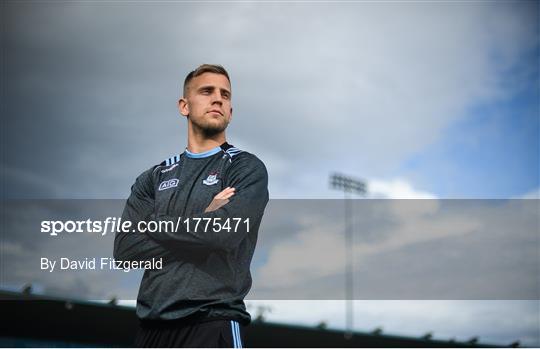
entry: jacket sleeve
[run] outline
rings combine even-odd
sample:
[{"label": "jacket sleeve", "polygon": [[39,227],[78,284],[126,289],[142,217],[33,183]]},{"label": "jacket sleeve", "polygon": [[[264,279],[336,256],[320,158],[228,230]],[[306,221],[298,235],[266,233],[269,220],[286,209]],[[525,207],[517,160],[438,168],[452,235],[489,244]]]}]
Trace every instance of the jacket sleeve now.
[{"label": "jacket sleeve", "polygon": [[[236,188],[235,194],[227,204],[212,212],[204,212],[188,217],[181,217],[182,221],[189,220],[191,227],[185,224],[179,224],[176,231],[165,231],[147,232],[151,237],[157,241],[165,243],[171,242],[178,243],[184,246],[198,247],[206,249],[212,249],[229,250],[233,249],[251,232],[257,232],[266,206],[269,199],[268,188],[268,178],[267,171],[262,161],[253,155],[248,153],[238,155],[239,158],[234,160],[226,173],[224,185]],[[202,221],[198,229],[194,230],[194,218],[211,218],[208,229],[203,229],[204,225]],[[231,224],[231,229],[213,229],[213,222],[225,222],[229,217]],[[157,221],[176,221],[179,216],[163,216],[157,217]],[[236,225],[231,219],[240,218],[242,223]],[[248,219],[248,224],[243,223]]]},{"label": "jacket sleeve", "polygon": [[116,260],[125,260],[129,261],[138,260],[150,260],[153,258],[170,257],[172,252],[158,242],[152,239],[149,235],[136,231],[138,222],[143,221],[150,220],[154,210],[154,197],[152,179],[152,168],[142,173],[131,187],[131,193],[125,205],[122,216],[122,222],[131,221],[131,228],[126,232],[118,230],[115,235],[114,247],[114,251],[113,255]]}]

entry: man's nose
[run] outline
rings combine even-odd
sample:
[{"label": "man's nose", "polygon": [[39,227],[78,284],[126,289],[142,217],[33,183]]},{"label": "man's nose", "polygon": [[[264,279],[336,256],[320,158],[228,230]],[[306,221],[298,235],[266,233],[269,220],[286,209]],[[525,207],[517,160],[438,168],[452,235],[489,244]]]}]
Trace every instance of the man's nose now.
[{"label": "man's nose", "polygon": [[219,91],[212,94],[212,104],[217,103],[221,105],[223,103],[223,99],[220,92]]}]

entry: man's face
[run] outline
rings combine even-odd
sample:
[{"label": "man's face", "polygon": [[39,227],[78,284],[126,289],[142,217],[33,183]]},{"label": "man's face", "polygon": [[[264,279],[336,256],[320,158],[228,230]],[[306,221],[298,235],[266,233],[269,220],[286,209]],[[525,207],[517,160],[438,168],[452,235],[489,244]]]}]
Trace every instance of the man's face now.
[{"label": "man's face", "polygon": [[180,112],[188,117],[194,128],[198,128],[208,136],[212,136],[223,132],[229,124],[232,115],[231,98],[231,87],[229,81],[226,76],[220,74],[210,73],[205,73],[192,79],[188,87],[187,93],[179,102]]}]

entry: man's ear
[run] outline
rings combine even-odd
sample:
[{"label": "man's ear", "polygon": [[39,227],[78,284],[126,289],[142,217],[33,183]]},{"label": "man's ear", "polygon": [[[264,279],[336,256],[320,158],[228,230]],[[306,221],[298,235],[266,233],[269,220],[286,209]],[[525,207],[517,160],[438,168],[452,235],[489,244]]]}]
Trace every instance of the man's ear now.
[{"label": "man's ear", "polygon": [[178,107],[180,114],[182,114],[184,116],[188,116],[189,114],[189,107],[186,99],[185,98],[181,98],[178,102]]},{"label": "man's ear", "polygon": [[232,120],[233,114],[233,109],[231,106],[230,111],[230,120]]}]

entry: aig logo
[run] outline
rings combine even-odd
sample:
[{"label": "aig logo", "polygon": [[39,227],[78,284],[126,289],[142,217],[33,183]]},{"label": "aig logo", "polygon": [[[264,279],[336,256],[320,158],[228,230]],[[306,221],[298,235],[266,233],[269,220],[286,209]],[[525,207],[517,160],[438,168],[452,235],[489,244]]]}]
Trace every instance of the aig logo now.
[{"label": "aig logo", "polygon": [[179,180],[175,178],[165,181],[161,182],[158,189],[160,191],[175,187],[177,187],[179,182]]}]

